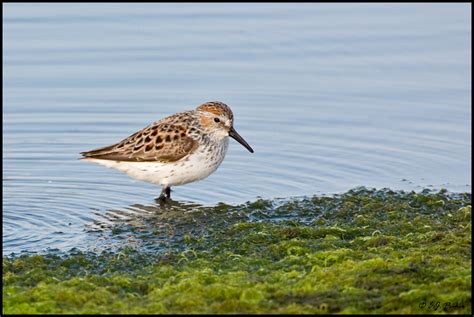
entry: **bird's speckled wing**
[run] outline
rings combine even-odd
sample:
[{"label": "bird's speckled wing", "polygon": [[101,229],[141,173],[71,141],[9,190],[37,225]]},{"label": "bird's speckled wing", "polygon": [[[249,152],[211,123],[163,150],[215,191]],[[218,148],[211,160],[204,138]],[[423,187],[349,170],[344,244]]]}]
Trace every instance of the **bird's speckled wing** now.
[{"label": "bird's speckled wing", "polygon": [[90,151],[81,153],[84,159],[97,159],[138,162],[149,162],[153,161],[164,162],[174,162],[192,153],[198,147],[198,142],[189,136],[190,121],[192,120],[191,116],[186,112],[173,115],[162,120],[156,122],[116,144]]}]

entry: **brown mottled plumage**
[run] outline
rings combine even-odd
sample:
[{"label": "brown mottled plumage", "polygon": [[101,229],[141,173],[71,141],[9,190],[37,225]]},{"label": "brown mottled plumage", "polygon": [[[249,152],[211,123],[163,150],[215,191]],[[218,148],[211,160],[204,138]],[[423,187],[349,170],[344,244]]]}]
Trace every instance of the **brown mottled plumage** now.
[{"label": "brown mottled plumage", "polygon": [[109,160],[139,162],[173,162],[178,160],[191,153],[197,148],[198,142],[188,135],[191,128],[184,125],[192,120],[190,114],[185,112],[173,115],[166,118],[166,122],[157,122],[132,135],[118,143],[113,145],[82,153],[87,158],[104,159]]}]

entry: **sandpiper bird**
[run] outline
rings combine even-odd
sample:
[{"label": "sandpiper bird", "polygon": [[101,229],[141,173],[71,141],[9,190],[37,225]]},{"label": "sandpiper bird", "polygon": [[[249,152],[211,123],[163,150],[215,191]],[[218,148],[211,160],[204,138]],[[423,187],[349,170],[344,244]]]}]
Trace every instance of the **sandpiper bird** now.
[{"label": "sandpiper bird", "polygon": [[110,168],[114,168],[126,173],[133,178],[163,186],[159,199],[163,200],[170,198],[171,186],[176,186],[204,179],[216,170],[224,159],[228,146],[228,136],[233,138],[253,153],[253,149],[248,144],[236,131],[233,127],[233,114],[230,108],[224,103],[215,101],[205,103],[192,110],[175,114],[155,122],[116,144],[85,152],[81,152],[84,160],[92,161]]}]

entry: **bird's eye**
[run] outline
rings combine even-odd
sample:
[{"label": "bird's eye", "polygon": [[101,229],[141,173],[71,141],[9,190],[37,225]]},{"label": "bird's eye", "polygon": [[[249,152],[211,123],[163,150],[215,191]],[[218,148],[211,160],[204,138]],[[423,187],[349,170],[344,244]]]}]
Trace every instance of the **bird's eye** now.
[{"label": "bird's eye", "polygon": [[218,123],[220,122],[219,118],[215,117],[217,118],[214,118],[214,120],[217,124]]}]

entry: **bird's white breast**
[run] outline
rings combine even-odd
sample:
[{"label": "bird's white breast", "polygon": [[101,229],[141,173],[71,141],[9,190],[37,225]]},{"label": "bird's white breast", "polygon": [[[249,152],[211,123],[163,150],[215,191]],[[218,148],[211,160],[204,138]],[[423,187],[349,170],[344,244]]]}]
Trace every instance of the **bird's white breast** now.
[{"label": "bird's white breast", "polygon": [[228,138],[226,137],[221,142],[211,143],[206,146],[202,145],[197,148],[193,153],[175,162],[166,163],[154,162],[134,162],[91,159],[95,162],[106,167],[113,168],[126,173],[131,177],[139,180],[159,185],[176,186],[204,179],[216,170],[222,162],[228,149]]}]

